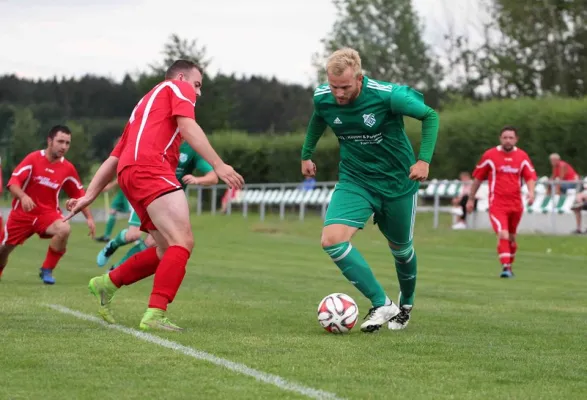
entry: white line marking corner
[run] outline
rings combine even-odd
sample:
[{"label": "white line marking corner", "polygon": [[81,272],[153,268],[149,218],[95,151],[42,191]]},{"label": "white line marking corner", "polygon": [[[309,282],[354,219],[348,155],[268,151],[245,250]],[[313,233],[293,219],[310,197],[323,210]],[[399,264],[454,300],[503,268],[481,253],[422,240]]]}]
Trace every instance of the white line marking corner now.
[{"label": "white line marking corner", "polygon": [[234,372],[252,377],[259,381],[273,385],[283,390],[291,391],[309,398],[323,400],[344,400],[335,394],[305,386],[287,380],[279,376],[256,370],[245,365],[221,358],[205,352],[162,338],[158,336],[116,324],[111,325],[96,317],[56,304],[46,304],[47,307],[64,314],[70,315],[82,320],[93,322],[108,328],[116,330],[131,335],[138,339],[170,349],[193,358],[210,362],[218,366],[223,367]]}]

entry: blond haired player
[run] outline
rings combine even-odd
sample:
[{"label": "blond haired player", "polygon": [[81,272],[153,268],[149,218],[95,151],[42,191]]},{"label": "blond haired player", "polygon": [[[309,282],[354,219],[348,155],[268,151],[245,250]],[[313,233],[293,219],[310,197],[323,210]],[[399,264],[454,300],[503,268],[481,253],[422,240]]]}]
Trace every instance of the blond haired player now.
[{"label": "blond haired player", "polygon": [[[363,74],[359,55],[354,49],[344,48],[333,53],[328,60],[326,68],[328,82],[316,88],[314,94],[314,111],[309,122],[301,156],[301,168],[304,176],[315,176],[316,166],[312,160],[312,154],[327,125],[333,130],[340,143],[339,179],[326,214],[321,241],[322,247],[348,280],[371,301],[372,306],[360,330],[373,333],[386,323],[390,329],[402,329],[407,326],[414,302],[417,267],[416,254],[412,244],[419,182],[427,178],[439,127],[437,112],[425,104],[422,94],[407,86],[373,79]],[[351,239],[358,230],[363,228],[373,213],[375,222],[387,240],[394,258],[400,288],[399,305],[394,304],[374,276],[370,267],[359,251],[351,245]],[[404,116],[408,116],[422,121],[422,140],[417,160],[404,129]]]}]

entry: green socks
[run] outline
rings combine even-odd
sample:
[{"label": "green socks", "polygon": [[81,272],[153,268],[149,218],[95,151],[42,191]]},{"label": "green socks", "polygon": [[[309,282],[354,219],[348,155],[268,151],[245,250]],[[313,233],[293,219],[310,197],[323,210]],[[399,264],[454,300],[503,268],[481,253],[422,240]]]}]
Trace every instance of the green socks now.
[{"label": "green socks", "polygon": [[110,214],[107,221],[105,231],[104,236],[109,238],[111,235],[116,222],[116,215],[114,214]]},{"label": "green socks", "polygon": [[111,241],[110,245],[111,249],[115,250],[122,246],[126,245],[127,243],[126,238],[126,234],[128,230],[129,229],[122,229],[124,230],[120,231],[118,235]]},{"label": "green socks", "polygon": [[344,276],[365,296],[372,302],[373,307],[377,307],[385,305],[387,297],[383,289],[374,276],[371,269],[361,254],[352,246],[350,242],[343,242],[332,246],[324,247],[324,249],[341,271]]},{"label": "green socks", "polygon": [[123,263],[132,256],[146,249],[147,247],[142,239],[139,239],[136,245],[129,249],[128,251],[119,262],[114,265],[114,269]]},{"label": "green socks", "polygon": [[400,250],[391,249],[392,255],[394,256],[397,275],[401,292],[400,301],[400,305],[413,305],[414,301],[417,270],[417,259],[415,251],[411,243],[408,247]]}]

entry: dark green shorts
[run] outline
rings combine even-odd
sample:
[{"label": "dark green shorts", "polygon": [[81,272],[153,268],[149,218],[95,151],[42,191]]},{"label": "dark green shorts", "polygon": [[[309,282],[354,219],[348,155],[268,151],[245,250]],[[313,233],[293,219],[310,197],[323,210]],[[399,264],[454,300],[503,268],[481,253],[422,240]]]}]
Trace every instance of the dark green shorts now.
[{"label": "dark green shorts", "polygon": [[130,211],[131,207],[122,190],[118,190],[112,202],[110,207],[118,212],[125,213],[131,212]]},{"label": "dark green shorts", "polygon": [[337,183],[326,213],[324,226],[340,224],[363,229],[365,225],[372,215],[376,224],[387,240],[396,245],[404,245],[412,243],[417,204],[417,192],[396,198],[387,199],[360,186],[349,182]]}]

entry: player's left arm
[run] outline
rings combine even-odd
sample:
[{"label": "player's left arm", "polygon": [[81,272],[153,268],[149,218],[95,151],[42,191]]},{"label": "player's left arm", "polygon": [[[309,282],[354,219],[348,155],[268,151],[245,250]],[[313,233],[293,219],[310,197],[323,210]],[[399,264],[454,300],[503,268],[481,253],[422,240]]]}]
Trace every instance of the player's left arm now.
[{"label": "player's left arm", "polygon": [[439,125],[439,117],[435,110],[425,104],[423,95],[415,90],[407,86],[395,86],[391,91],[389,104],[392,111],[397,114],[408,116],[421,121],[422,125],[420,149],[417,163],[410,169],[410,179],[422,181],[428,178],[429,167],[434,151],[438,135]]},{"label": "player's left arm", "polygon": [[217,175],[211,165],[205,160],[195,153],[193,156],[191,164],[188,169],[189,171],[197,170],[205,175],[201,176],[195,176],[191,174],[185,175],[182,179],[185,184],[189,184],[207,186],[211,186],[217,184],[219,179]]},{"label": "player's left arm", "polygon": [[218,183],[218,177],[214,171],[212,167],[207,161],[200,157],[196,155],[195,165],[195,169],[199,171],[205,175],[199,177],[195,177],[197,185],[209,186],[214,185]]},{"label": "player's left arm", "polygon": [[521,171],[522,177],[526,183],[528,190],[528,204],[533,204],[535,197],[535,187],[537,179],[537,175],[534,167],[529,157],[526,155],[524,160],[522,162],[521,167]]}]

